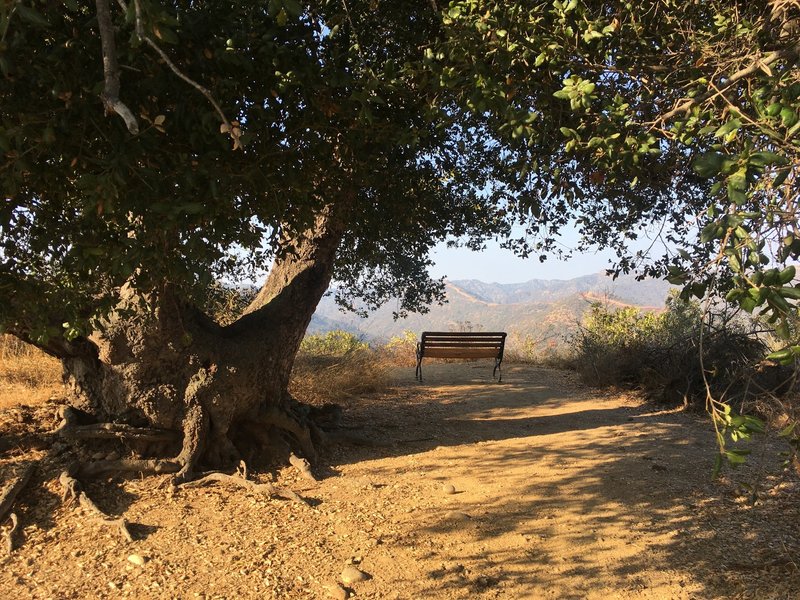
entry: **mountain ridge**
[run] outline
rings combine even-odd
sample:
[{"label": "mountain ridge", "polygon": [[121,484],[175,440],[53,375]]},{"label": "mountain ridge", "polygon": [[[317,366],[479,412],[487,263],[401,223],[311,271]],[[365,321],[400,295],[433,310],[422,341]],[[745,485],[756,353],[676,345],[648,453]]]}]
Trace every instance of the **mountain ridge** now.
[{"label": "mountain ridge", "polygon": [[582,316],[594,302],[605,302],[614,307],[631,306],[650,311],[662,309],[671,285],[661,280],[638,281],[632,276],[621,276],[615,280],[601,273],[562,280],[535,279],[513,284],[488,283],[473,279],[445,281],[447,304],[432,306],[427,314],[414,313],[403,319],[394,321],[392,307],[386,305],[371,313],[364,319],[352,313],[341,313],[331,295],[322,299],[309,328],[309,333],[320,333],[333,329],[344,329],[371,341],[385,341],[406,331],[464,330],[507,331],[511,337],[521,340],[550,340],[563,338],[576,330]]}]

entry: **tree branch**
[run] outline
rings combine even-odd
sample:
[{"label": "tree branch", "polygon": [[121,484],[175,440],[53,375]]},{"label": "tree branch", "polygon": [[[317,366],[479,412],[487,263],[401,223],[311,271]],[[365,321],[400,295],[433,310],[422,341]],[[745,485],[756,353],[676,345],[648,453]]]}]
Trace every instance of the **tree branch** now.
[{"label": "tree branch", "polygon": [[104,90],[101,97],[108,112],[116,112],[124,121],[129,132],[134,135],[139,134],[139,128],[137,120],[129,108],[119,99],[120,83],[114,32],[108,0],[96,0],[97,18],[101,39],[104,76]]},{"label": "tree branch", "polygon": [[[234,150],[242,147],[240,140],[241,130],[237,122],[233,122],[228,119],[221,107],[209,90],[183,73],[168,56],[145,32],[139,0],[133,0],[135,15],[135,30],[137,37],[151,47],[174,73],[178,77],[201,93],[213,107],[222,121],[221,132],[229,134],[234,143]],[[127,11],[128,7],[124,0],[116,0],[123,10]]]},{"label": "tree branch", "polygon": [[756,60],[746,67],[734,73],[727,78],[724,85],[698,97],[687,99],[674,108],[658,118],[656,122],[665,122],[679,114],[688,112],[694,106],[700,104],[723,94],[732,87],[735,82],[753,75],[759,71],[780,60],[787,59],[796,59],[800,51],[800,43],[796,43],[792,47],[772,52],[766,56]]}]

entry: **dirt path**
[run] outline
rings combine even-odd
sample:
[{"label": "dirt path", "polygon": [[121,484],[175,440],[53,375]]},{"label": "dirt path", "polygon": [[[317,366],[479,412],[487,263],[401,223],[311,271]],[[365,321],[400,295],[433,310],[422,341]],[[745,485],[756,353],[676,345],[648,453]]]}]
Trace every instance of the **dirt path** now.
[{"label": "dirt path", "polygon": [[[373,424],[378,447],[348,447],[334,451],[319,483],[302,480],[289,470],[277,474],[276,480],[314,501],[313,509],[218,487],[171,492],[156,478],[91,484],[90,491],[107,511],[123,513],[133,522],[137,540],[130,545],[76,511],[61,506],[55,483],[40,473],[40,489],[20,517],[25,526],[23,547],[1,565],[0,590],[13,590],[9,598],[324,598],[346,564],[356,564],[373,578],[350,586],[356,598],[561,598],[800,598],[800,487],[796,479],[781,479],[774,449],[768,448],[763,459],[718,482],[709,481],[714,445],[705,421],[681,413],[657,410],[630,397],[598,394],[579,385],[572,374],[527,367],[508,367],[501,385],[493,383],[486,365],[426,365],[426,383],[416,385],[410,371],[394,393],[377,399],[354,400],[346,414],[346,425]],[[0,419],[0,473],[7,475],[12,464],[40,452],[22,433],[27,412],[18,410]],[[754,481],[762,469],[762,498],[751,508],[741,483]],[[132,553],[147,559],[143,567],[127,561]]]}]

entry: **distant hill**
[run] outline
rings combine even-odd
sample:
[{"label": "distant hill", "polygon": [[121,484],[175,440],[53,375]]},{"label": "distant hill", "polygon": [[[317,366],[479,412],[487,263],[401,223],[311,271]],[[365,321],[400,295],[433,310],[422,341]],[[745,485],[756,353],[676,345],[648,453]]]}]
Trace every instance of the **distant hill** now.
[{"label": "distant hill", "polygon": [[394,321],[392,313],[395,307],[390,304],[372,313],[365,319],[340,311],[331,296],[323,298],[309,328],[309,333],[318,333],[337,328],[350,331],[370,340],[383,341],[409,330],[419,333],[424,330],[506,330],[513,339],[528,339],[545,343],[549,340],[559,341],[574,328],[592,302],[607,301],[620,306],[628,305],[640,307],[646,310],[658,310],[663,307],[670,285],[660,280],[637,281],[631,276],[622,276],[615,281],[603,274],[594,274],[567,280],[535,280],[514,284],[487,283],[476,280],[449,281],[446,285],[447,303],[441,306],[433,306],[427,314],[413,314],[404,319]]}]

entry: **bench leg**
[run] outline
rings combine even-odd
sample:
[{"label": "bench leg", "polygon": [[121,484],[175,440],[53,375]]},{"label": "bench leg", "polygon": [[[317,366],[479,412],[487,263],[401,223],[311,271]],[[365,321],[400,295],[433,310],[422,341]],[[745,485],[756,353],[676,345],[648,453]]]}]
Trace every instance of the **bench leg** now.
[{"label": "bench leg", "polygon": [[500,374],[498,382],[502,382],[502,370],[501,366],[502,360],[497,360],[496,358],[495,366],[493,372],[493,379],[498,370],[499,370]]},{"label": "bench leg", "polygon": [[421,382],[422,380],[422,369],[421,362],[422,364],[422,359],[423,358],[419,357],[417,359],[417,363],[415,373],[415,379]]}]

